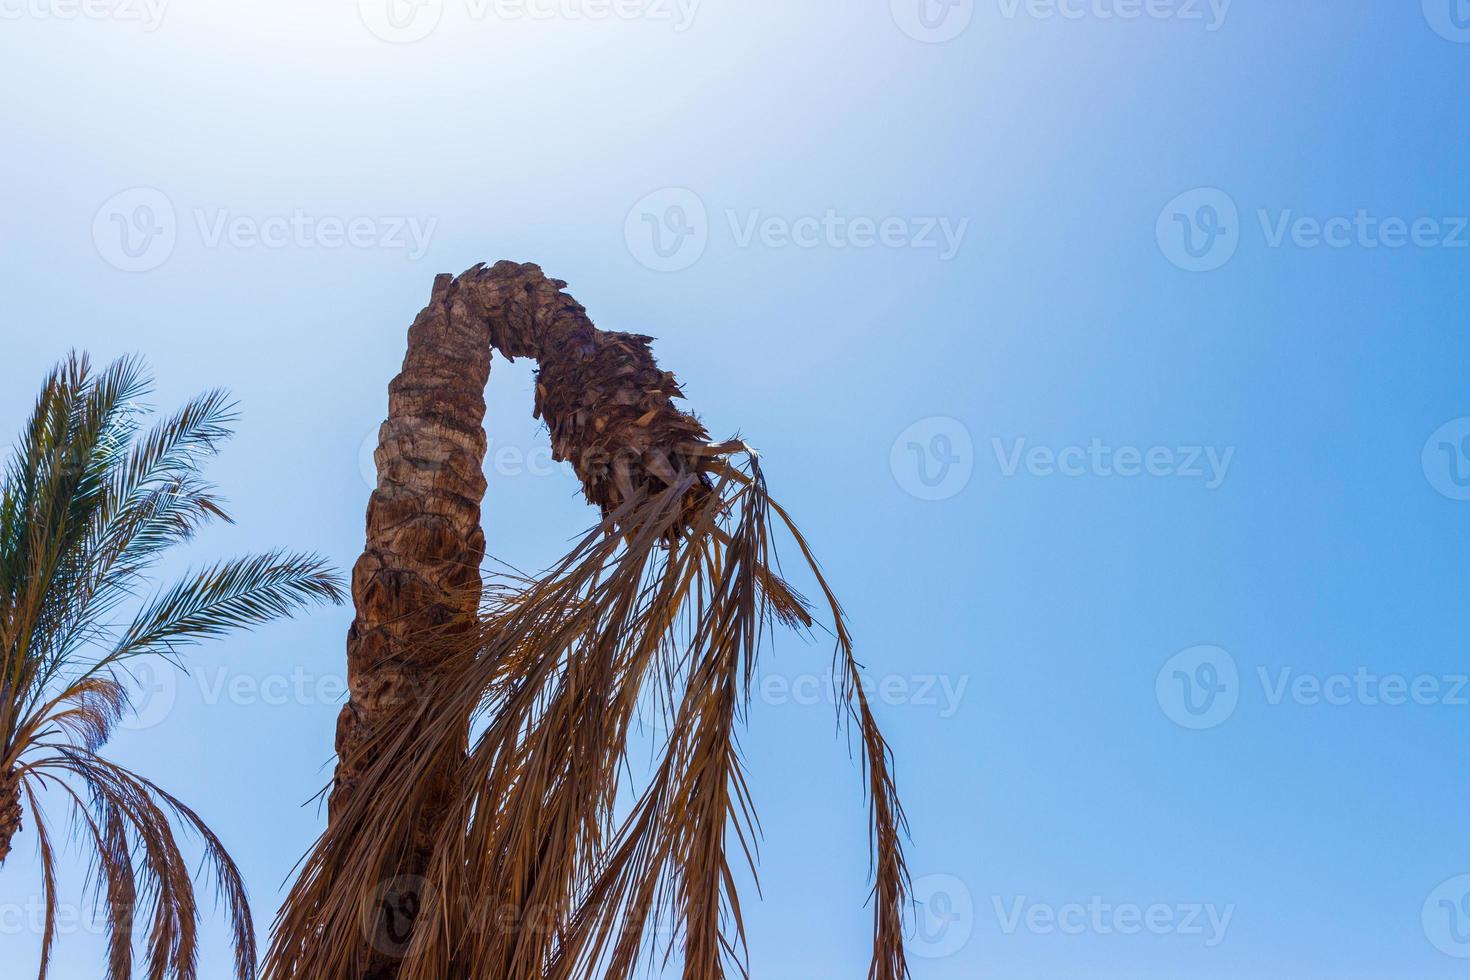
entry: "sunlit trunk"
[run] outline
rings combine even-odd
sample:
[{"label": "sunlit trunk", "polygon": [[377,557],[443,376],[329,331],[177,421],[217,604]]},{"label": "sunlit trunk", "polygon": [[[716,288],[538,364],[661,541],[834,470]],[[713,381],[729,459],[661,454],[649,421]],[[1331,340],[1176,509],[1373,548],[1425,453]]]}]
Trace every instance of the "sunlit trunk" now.
[{"label": "sunlit trunk", "polygon": [[[492,267],[475,267],[459,277],[437,276],[431,300],[412,325],[403,369],[390,385],[390,407],[375,456],[379,480],[368,507],[366,548],[352,575],[356,616],[348,637],[349,702],[340,713],[337,735],[338,764],[328,810],[334,819],[347,806],[362,768],[371,761],[373,735],[409,708],[435,665],[413,635],[468,619],[476,605],[484,547],[479,511],[486,487],[482,471],[486,445],[483,421],[492,347],[508,357],[532,357],[539,367],[535,413],[547,422],[556,458],[572,460],[589,500],[606,513],[640,487],[661,488],[682,468],[679,453],[708,445],[707,432],[693,417],[672,407],[678,384],[653,361],[646,336],[597,330],[579,304],[536,266],[502,262]],[[429,840],[440,816],[432,804],[421,809],[407,857],[376,897],[377,933],[367,937],[365,980],[394,977],[396,955],[406,944],[420,900],[415,881],[430,857]],[[427,799],[441,799],[450,792],[457,759],[447,757],[435,770]]]},{"label": "sunlit trunk", "polygon": [[[370,762],[371,740],[392,719],[412,707],[433,662],[414,634],[468,624],[476,611],[484,544],[479,511],[486,487],[482,469],[486,449],[484,393],[490,366],[490,342],[485,324],[450,315],[449,276],[438,278],[431,300],[409,330],[408,349],[401,373],[389,385],[389,412],[375,456],[379,478],[367,510],[366,547],[353,572],[352,588],[356,612],[347,643],[350,700],[339,716],[336,741],[338,764],[328,810],[334,819],[348,803],[362,768]],[[396,975],[396,956],[406,941],[419,900],[413,879],[427,863],[435,816],[431,806],[419,814],[407,858],[377,897],[377,930],[363,956],[372,964],[364,976],[378,980]],[[458,760],[448,757],[436,768],[429,800],[448,792]]]}]

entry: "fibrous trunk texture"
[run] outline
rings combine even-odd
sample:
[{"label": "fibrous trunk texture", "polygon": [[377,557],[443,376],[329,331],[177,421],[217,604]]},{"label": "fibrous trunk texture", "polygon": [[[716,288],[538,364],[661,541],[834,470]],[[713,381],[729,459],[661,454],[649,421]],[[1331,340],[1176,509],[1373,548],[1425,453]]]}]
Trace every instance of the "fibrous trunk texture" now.
[{"label": "fibrous trunk texture", "polygon": [[[379,480],[368,505],[365,549],[354,569],[352,584],[356,615],[348,636],[349,701],[339,715],[336,744],[339,759],[329,803],[329,820],[347,807],[362,769],[372,761],[374,737],[415,704],[440,666],[431,651],[445,649],[444,634],[469,628],[479,603],[480,566],[486,549],[480,511],[486,487],[483,469],[487,440],[483,425],[492,346],[508,358],[532,357],[539,365],[535,412],[549,427],[555,459],[572,461],[588,500],[607,513],[640,490],[659,490],[674,483],[681,471],[699,470],[710,440],[701,422],[671,404],[681,393],[673,375],[657,367],[646,336],[598,330],[581,306],[535,264],[502,263],[472,268],[459,277],[437,276],[430,301],[410,327],[404,368],[389,386],[389,411],[375,456]],[[395,874],[386,878],[364,926],[364,980],[391,979],[422,898],[415,889],[428,861],[440,808],[422,808]],[[460,758],[447,755],[435,768],[427,796],[431,800],[449,795]]]},{"label": "fibrous trunk texture", "polygon": [[21,801],[21,784],[18,774],[12,771],[0,777],[0,866],[4,863],[10,853],[14,836],[22,829],[23,811]]},{"label": "fibrous trunk texture", "polygon": [[[673,405],[683,395],[673,374],[658,367],[650,349],[650,336],[596,329],[583,306],[563,291],[566,282],[547,278],[537,265],[500,262],[491,267],[477,266],[451,282],[439,279],[451,298],[452,317],[489,328],[491,346],[508,358],[531,357],[538,363],[535,412],[549,427],[555,459],[572,461],[588,500],[607,514],[639,491],[658,492],[675,483],[682,471],[701,471],[710,452],[708,432],[696,418]],[[701,502],[697,493],[690,506]]]},{"label": "fibrous trunk texture", "polygon": [[[339,715],[336,745],[339,760],[329,805],[332,820],[350,803],[361,770],[371,762],[373,737],[404,711],[412,708],[435,666],[430,651],[442,647],[422,642],[425,633],[469,626],[478,606],[477,588],[485,546],[479,511],[486,487],[483,465],[487,441],[483,425],[490,356],[486,325],[451,315],[450,291],[437,282],[432,300],[411,326],[402,371],[389,385],[389,412],[375,456],[379,478],[367,510],[366,547],[353,572],[352,587],[356,613],[347,644],[350,699]],[[383,980],[396,974],[396,952],[407,937],[418,902],[414,881],[426,863],[435,814],[426,808],[404,846],[398,875],[385,881],[365,930],[367,978]],[[434,775],[447,793],[458,760],[447,757]]]}]

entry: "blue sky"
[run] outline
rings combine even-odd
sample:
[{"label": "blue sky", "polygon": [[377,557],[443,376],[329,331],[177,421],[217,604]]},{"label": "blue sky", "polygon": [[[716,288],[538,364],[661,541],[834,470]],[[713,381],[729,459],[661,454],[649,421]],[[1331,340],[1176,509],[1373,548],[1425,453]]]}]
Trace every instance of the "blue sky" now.
[{"label": "blue sky", "polygon": [[[913,939],[915,978],[1426,978],[1464,975],[1470,950],[1463,744],[1470,712],[1460,545],[1470,528],[1467,139],[1470,3],[1154,0],[810,2],[447,0],[391,10],[382,3],[0,0],[4,212],[0,225],[0,415],[14,432],[45,369],[69,347],[149,357],[163,407],[218,384],[241,399],[240,433],[213,470],[241,522],[198,541],[193,561],[276,543],[320,549],[348,568],[363,545],[363,454],[433,274],[503,257],[540,262],[606,327],[646,332],[715,434],[741,433],[760,449],[774,490],[801,520],[851,613],[912,822],[911,864],[925,905]],[[263,926],[324,817],[307,802],[328,777],[349,610],[337,609],[202,648],[188,677],[169,676],[113,751],[198,807],[243,864]],[[866,975],[866,834],[860,780],[825,693],[829,648],[792,636],[767,658],[745,745],[765,828],[761,901],[746,906],[754,977],[775,980]],[[496,361],[490,383],[488,537],[493,554],[525,567],[549,560],[592,518],[565,472],[545,466],[528,365]],[[0,873],[0,951],[19,977],[35,962],[33,835]],[[90,980],[100,965],[100,937],[80,924],[67,930],[54,976]],[[228,962],[214,922],[204,977],[225,977]]]}]

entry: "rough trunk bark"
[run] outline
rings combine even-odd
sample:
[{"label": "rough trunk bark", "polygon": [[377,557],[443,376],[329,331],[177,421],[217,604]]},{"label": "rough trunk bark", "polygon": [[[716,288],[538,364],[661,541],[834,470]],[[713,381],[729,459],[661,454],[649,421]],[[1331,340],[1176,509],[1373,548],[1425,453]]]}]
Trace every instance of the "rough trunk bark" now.
[{"label": "rough trunk bark", "polygon": [[572,461],[588,500],[608,514],[637,490],[658,491],[674,483],[681,472],[701,472],[711,452],[707,430],[694,416],[674,406],[683,394],[673,374],[658,367],[650,348],[650,336],[597,329],[581,304],[563,291],[567,283],[546,277],[539,266],[502,261],[490,267],[477,266],[455,279],[454,317],[487,325],[493,348],[509,358],[529,356],[538,362],[535,414],[549,426],[555,459]]},{"label": "rough trunk bark", "polygon": [[[476,611],[484,542],[479,513],[486,486],[482,469],[486,449],[484,392],[490,365],[489,336],[484,324],[451,315],[452,290],[449,276],[437,278],[431,299],[409,330],[408,349],[401,373],[389,385],[389,415],[381,430],[376,459],[379,479],[367,509],[366,549],[354,567],[352,585],[356,614],[347,643],[350,700],[339,715],[336,743],[339,760],[329,804],[329,820],[346,807],[371,751],[370,741],[396,714],[411,707],[426,674],[434,668],[423,645],[413,642],[418,631],[454,629],[456,621],[468,623]],[[379,898],[376,934],[369,937],[367,980],[385,980],[397,974],[395,953],[403,948],[417,906],[413,880],[427,864],[435,816],[431,806],[420,813],[404,865]],[[448,793],[457,759],[445,759],[435,774],[443,789],[430,789],[431,797]]]},{"label": "rough trunk bark", "polygon": [[[501,262],[492,267],[476,266],[459,277],[437,276],[429,304],[411,326],[404,368],[390,386],[390,409],[377,452],[378,483],[368,507],[366,549],[353,570],[356,616],[348,637],[349,702],[340,713],[337,734],[338,765],[329,804],[329,820],[344,810],[369,759],[371,738],[411,703],[435,665],[413,635],[424,629],[451,630],[475,613],[484,548],[479,511],[486,485],[482,470],[486,447],[483,421],[492,347],[509,358],[528,356],[539,362],[535,413],[547,422],[556,459],[572,461],[588,500],[607,514],[641,490],[659,491],[686,472],[700,472],[708,456],[708,433],[698,420],[672,405],[682,395],[673,374],[657,368],[646,336],[597,330],[583,308],[535,265]],[[376,933],[364,936],[369,967],[361,980],[389,980],[397,974],[397,955],[407,944],[417,906],[413,883],[431,859],[430,838],[443,813],[430,804],[421,810],[405,860],[378,903]],[[428,799],[443,798],[451,791],[457,759],[447,758],[435,770]],[[690,507],[709,489],[701,480],[690,495]]]},{"label": "rough trunk bark", "polygon": [[0,778],[0,865],[3,865],[12,849],[13,837],[22,830],[23,812],[21,801],[21,787],[19,777],[13,771]]}]

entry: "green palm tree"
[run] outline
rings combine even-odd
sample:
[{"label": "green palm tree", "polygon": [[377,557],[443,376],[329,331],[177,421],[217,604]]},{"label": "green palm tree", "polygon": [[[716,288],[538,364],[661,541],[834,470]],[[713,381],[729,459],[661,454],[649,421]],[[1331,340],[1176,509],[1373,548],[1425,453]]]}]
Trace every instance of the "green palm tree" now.
[{"label": "green palm tree", "polygon": [[138,358],[123,358],[98,371],[84,355],[73,354],[50,373],[0,483],[0,847],[0,866],[26,821],[34,828],[42,872],[46,917],[41,941],[40,978],[46,978],[56,932],[58,835],[41,804],[54,802],[74,816],[68,831],[92,852],[91,886],[109,933],[107,980],[129,979],[137,955],[149,980],[191,980],[197,975],[198,913],[192,867],[181,852],[175,829],[198,833],[232,926],[237,976],[254,977],[255,940],[243,880],[220,841],[191,809],[147,778],[106,759],[100,751],[130,706],[124,678],[137,657],[174,657],[183,646],[285,616],[317,601],[341,601],[343,585],[320,557],[279,551],[219,562],[159,591],[149,586],[149,575],[164,554],[213,519],[230,520],[199,469],[229,435],[234,411],[224,391],[203,394],[154,427],[144,428],[150,380]]}]

